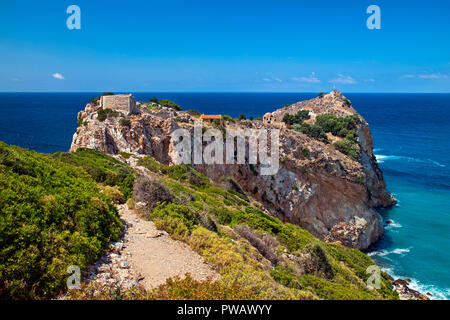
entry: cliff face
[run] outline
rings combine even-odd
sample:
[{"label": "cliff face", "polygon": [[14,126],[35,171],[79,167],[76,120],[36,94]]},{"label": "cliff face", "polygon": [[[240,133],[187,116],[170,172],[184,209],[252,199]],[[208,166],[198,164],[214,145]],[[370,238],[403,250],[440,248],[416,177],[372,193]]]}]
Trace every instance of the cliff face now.
[{"label": "cliff face", "polygon": [[[361,118],[361,123],[358,127],[358,141],[360,152],[359,162],[335,149],[331,144],[323,142],[277,124],[265,128],[280,128],[280,168],[277,174],[270,176],[260,175],[258,165],[195,165],[196,169],[219,183],[224,176],[232,177],[246,194],[260,201],[268,212],[285,222],[296,224],[308,230],[317,237],[332,242],[339,241],[348,246],[364,249],[377,240],[383,234],[382,219],[373,208],[389,206],[395,203],[395,199],[385,190],[385,183],[372,152],[372,139],[367,122]],[[177,112],[163,107],[150,110],[140,107],[140,114],[127,117],[109,117],[103,122],[98,121],[97,114],[99,106],[88,104],[85,109],[79,113],[79,118],[84,124],[74,134],[71,151],[81,147],[94,149],[111,154],[121,152],[146,154],[165,164],[175,163],[171,134],[174,129],[183,128],[192,131],[194,118],[184,112]],[[315,116],[324,113],[333,113],[340,116],[357,114],[347,99],[338,92],[334,92],[325,96],[289,106],[274,112],[275,118],[280,119],[287,113],[293,114],[306,106],[312,109],[314,115],[310,121],[314,121]],[[261,121],[243,121],[236,123],[228,123],[226,128],[260,128],[264,126]]]}]

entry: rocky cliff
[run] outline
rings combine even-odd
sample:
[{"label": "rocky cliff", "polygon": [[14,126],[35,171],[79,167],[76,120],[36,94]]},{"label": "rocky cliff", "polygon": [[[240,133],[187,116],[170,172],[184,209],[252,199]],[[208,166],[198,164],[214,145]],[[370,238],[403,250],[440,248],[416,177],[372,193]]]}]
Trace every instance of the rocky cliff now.
[{"label": "rocky cliff", "polygon": [[[296,224],[308,230],[317,237],[332,242],[340,242],[350,247],[365,249],[383,235],[382,218],[373,208],[390,206],[396,201],[385,189],[385,183],[372,151],[372,139],[367,122],[360,116],[357,141],[359,157],[357,160],[339,151],[329,142],[313,138],[303,133],[290,129],[279,123],[265,125],[260,121],[227,121],[226,129],[253,128],[280,129],[280,168],[277,174],[270,176],[261,175],[257,165],[195,165],[196,169],[217,182],[223,181],[225,177],[231,177],[247,195],[261,202],[267,212],[285,222]],[[105,120],[99,121],[98,116],[100,105],[88,104],[85,109],[78,114],[80,126],[74,135],[71,152],[81,147],[95,149],[112,155],[121,152],[150,155],[163,164],[171,164],[175,162],[171,134],[174,129],[183,128],[192,131],[195,117],[186,112],[178,111],[156,105],[151,108],[141,107],[139,114],[129,116],[111,113]],[[309,121],[313,123],[316,115],[333,113],[338,116],[356,115],[357,113],[349,101],[340,93],[336,91],[318,98],[297,103],[275,111],[275,118],[279,120],[286,114],[293,114],[305,107],[311,108],[314,116]],[[340,138],[330,136],[330,142]]]}]

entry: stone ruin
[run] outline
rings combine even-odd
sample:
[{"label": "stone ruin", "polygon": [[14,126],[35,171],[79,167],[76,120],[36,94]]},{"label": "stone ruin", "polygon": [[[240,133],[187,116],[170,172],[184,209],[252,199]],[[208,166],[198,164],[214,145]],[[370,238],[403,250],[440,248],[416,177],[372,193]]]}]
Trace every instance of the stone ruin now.
[{"label": "stone ruin", "polygon": [[134,97],[130,94],[120,94],[116,95],[106,95],[101,97],[100,102],[100,107],[104,109],[108,108],[112,110],[120,112],[127,116],[133,114],[139,113],[139,109],[136,104]]}]

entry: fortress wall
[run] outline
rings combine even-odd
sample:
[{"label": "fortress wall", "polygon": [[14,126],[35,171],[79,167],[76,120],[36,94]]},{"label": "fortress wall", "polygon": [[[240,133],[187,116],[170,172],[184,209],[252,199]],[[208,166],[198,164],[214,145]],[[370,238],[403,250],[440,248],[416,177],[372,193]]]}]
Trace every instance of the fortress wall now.
[{"label": "fortress wall", "polygon": [[102,96],[100,106],[105,109],[106,108],[110,108],[110,109],[124,113],[125,115],[129,115],[137,112],[136,103],[132,95],[112,95],[110,96]]}]

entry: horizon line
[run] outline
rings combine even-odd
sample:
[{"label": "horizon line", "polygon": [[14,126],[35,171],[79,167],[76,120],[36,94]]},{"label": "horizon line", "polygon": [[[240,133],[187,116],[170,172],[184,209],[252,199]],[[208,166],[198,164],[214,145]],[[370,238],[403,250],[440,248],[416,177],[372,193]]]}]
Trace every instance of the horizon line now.
[{"label": "horizon line", "polygon": [[[5,93],[97,93],[102,93],[106,92],[121,93],[258,93],[262,93],[299,94],[317,94],[322,92],[324,93],[329,91],[174,91],[169,91],[165,90],[159,91],[158,90],[152,91],[144,91],[122,90],[116,90],[108,91],[100,90],[98,91],[0,91],[0,94]],[[348,94],[389,94],[450,94],[450,91],[446,92],[423,92],[391,91],[344,91],[335,89],[342,93],[344,92]],[[328,92],[335,91],[333,90]]]}]

